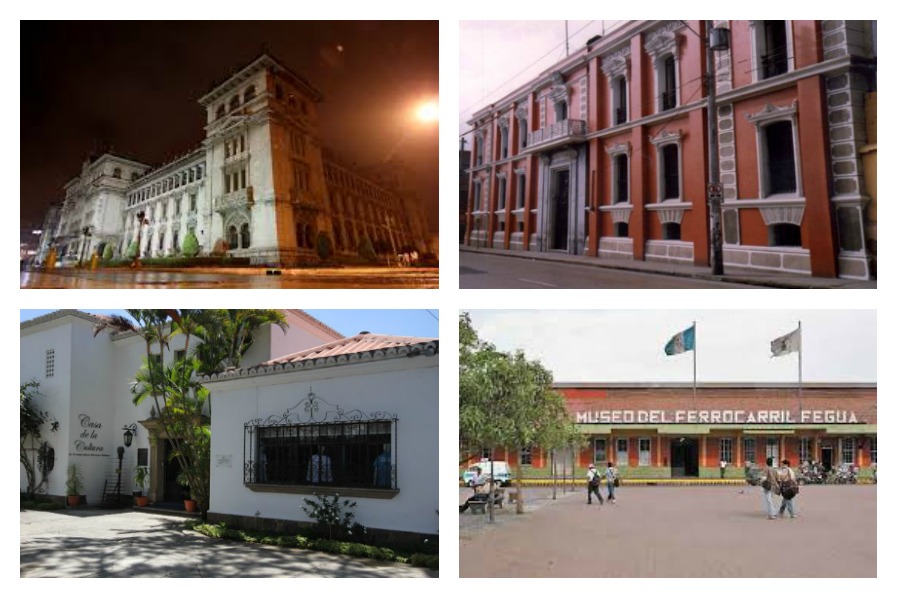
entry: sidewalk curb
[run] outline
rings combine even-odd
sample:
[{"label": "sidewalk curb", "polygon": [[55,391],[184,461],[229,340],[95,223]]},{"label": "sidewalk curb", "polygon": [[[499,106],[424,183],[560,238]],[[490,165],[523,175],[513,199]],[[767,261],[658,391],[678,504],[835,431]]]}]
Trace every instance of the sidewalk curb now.
[{"label": "sidewalk curb", "polygon": [[[824,285],[814,284],[809,276],[806,283],[797,283],[785,281],[765,280],[758,280],[746,274],[716,276],[710,273],[686,272],[667,269],[643,261],[645,266],[630,267],[616,263],[607,263],[599,262],[600,258],[595,258],[579,260],[548,254],[489,249],[472,247],[461,245],[458,251],[477,254],[490,255],[565,264],[649,274],[718,282],[725,282],[762,287],[786,289],[842,289],[841,285]],[[842,285],[850,284],[854,282],[862,282],[845,279]]]}]

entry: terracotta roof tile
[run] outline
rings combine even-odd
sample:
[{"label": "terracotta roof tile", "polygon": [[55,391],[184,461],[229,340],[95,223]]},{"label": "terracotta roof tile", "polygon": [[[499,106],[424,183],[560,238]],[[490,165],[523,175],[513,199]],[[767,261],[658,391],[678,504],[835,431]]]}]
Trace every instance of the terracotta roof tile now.
[{"label": "terracotta roof tile", "polygon": [[370,333],[361,333],[354,336],[345,338],[268,361],[262,364],[264,366],[291,363],[314,359],[359,353],[414,345],[439,340],[434,338],[399,336]]}]

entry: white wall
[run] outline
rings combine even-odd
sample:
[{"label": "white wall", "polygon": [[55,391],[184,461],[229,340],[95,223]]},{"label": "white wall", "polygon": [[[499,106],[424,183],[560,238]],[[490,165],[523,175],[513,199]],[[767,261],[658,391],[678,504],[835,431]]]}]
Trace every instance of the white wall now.
[{"label": "white wall", "polygon": [[351,498],[357,502],[356,523],[369,527],[423,533],[438,533],[438,355],[433,357],[398,358],[354,364],[207,383],[213,394],[212,429],[211,513],[239,515],[300,521],[309,520],[301,508],[307,495],[255,492],[243,485],[243,444],[244,424],[251,419],[281,414],[307,396],[310,387],[321,398],[346,410],[359,409],[365,412],[386,411],[398,416],[395,459],[399,492],[393,499]]}]

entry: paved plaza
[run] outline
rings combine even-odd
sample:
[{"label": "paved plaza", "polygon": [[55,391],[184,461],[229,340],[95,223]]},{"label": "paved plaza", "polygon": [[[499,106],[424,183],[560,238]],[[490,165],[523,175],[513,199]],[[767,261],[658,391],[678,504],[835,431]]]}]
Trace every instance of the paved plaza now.
[{"label": "paved plaza", "polygon": [[408,565],[295,549],[283,548],[212,539],[184,528],[181,517],[126,511],[103,511],[92,509],[81,509],[73,511],[23,511],[20,515],[20,577],[269,577],[273,578],[300,577],[438,577],[438,572]]},{"label": "paved plaza", "polygon": [[[876,487],[872,485],[851,486],[804,486],[795,500],[797,519],[767,520],[761,491],[758,487],[738,486],[698,487],[623,487],[618,490],[618,504],[587,505],[584,486],[551,499],[549,488],[524,488],[535,508],[516,516],[512,504],[496,510],[496,524],[487,524],[483,515],[460,514],[460,576],[465,577],[876,577]],[[459,503],[470,497],[470,489],[460,489]]]}]

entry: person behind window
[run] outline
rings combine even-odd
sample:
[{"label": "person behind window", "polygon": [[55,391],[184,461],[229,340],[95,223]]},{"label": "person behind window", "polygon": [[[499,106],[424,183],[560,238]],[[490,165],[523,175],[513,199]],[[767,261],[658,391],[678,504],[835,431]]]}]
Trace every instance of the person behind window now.
[{"label": "person behind window", "polygon": [[328,483],[333,481],[331,463],[330,457],[326,455],[323,447],[319,446],[316,454],[312,456],[309,462],[307,474],[307,481],[311,483]]},{"label": "person behind window", "polygon": [[385,445],[380,455],[376,457],[373,463],[373,482],[375,486],[389,488],[391,485],[391,466],[390,447]]}]

